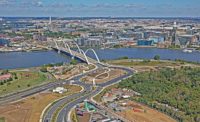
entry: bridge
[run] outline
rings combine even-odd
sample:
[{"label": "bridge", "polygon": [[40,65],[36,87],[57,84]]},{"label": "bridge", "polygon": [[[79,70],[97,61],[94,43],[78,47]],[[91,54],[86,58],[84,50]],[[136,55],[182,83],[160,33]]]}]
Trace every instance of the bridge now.
[{"label": "bridge", "polygon": [[[69,42],[68,40],[64,39],[61,39],[57,40],[53,40],[54,42],[54,46],[52,46],[53,49],[58,51],[59,53],[61,52],[67,54],[67,55],[73,57],[71,58],[75,58],[87,63],[88,64],[103,64],[100,61],[98,56],[94,49],[90,48],[85,51],[80,48],[78,44],[74,41]],[[96,60],[88,56],[87,57],[88,52],[92,52],[95,55],[96,59]],[[73,44],[78,50],[76,51],[71,49],[70,45]]]}]

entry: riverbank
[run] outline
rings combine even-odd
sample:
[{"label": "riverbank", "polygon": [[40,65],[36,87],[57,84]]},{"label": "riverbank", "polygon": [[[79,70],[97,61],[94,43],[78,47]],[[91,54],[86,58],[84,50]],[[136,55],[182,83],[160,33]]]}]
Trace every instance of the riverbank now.
[{"label": "riverbank", "polygon": [[[200,64],[200,54],[199,52],[185,53],[179,50],[158,49],[156,48],[120,48],[116,49],[97,49],[95,50],[100,60],[111,60],[118,59],[122,57],[125,57],[137,59],[143,59],[147,60],[152,59],[157,55],[160,56],[161,61],[162,60],[181,60],[193,62],[199,62]],[[34,67],[52,63],[58,63],[63,62],[68,63],[71,61],[71,57],[67,56],[63,54],[58,54],[57,52],[53,51],[37,51],[35,52],[16,52],[4,53],[0,53],[1,60],[0,61],[0,69],[6,69],[25,68]],[[96,59],[95,55],[89,52],[86,55],[95,59]]]},{"label": "riverbank", "polygon": [[0,47],[0,53],[6,53],[19,52],[32,52],[45,51],[49,51],[53,49],[44,48],[40,48],[30,49],[25,50],[23,49],[1,49]]},{"label": "riverbank", "polygon": [[0,61],[0,69],[13,69],[24,68],[37,67],[42,66],[48,64],[52,64],[64,62],[66,63],[70,63],[71,59],[71,57],[69,57],[63,54],[58,54],[57,52],[53,51],[36,51],[34,52],[16,52],[4,53],[0,53],[1,60]]}]

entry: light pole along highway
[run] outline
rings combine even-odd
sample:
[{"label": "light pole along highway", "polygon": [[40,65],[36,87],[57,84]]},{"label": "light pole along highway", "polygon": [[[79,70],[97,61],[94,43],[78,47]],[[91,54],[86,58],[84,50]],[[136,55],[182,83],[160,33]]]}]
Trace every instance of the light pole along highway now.
[{"label": "light pole along highway", "polygon": [[[86,50],[85,52],[75,43],[79,50],[79,52],[78,52],[71,50],[69,45],[64,48],[58,46],[58,42],[54,40],[56,47],[54,47],[54,49],[60,52],[67,53],[65,54],[73,55],[73,57],[78,58],[83,61],[84,61],[88,64],[93,64],[97,67],[96,70],[97,70],[100,68],[106,68],[110,70],[110,68],[113,68],[123,70],[127,72],[125,74],[118,77],[110,80],[106,82],[100,84],[96,84],[95,82],[95,78],[93,81],[93,85],[87,84],[84,83],[80,81],[80,79],[89,73],[93,72],[94,71],[90,71],[84,74],[78,76],[73,79],[75,82],[72,83],[78,85],[79,85],[83,87],[84,89],[82,92],[71,95],[59,100],[48,108],[42,116],[44,117],[40,120],[43,122],[52,122],[54,118],[55,120],[53,121],[60,122],[70,122],[70,117],[68,116],[72,108],[79,103],[97,94],[104,88],[108,86],[116,83],[123,79],[130,77],[133,73],[133,70],[130,69],[125,67],[111,66],[107,64],[101,63],[99,59],[97,54],[96,54],[95,50],[91,49]],[[92,51],[94,53],[97,60],[97,61],[87,56],[86,55],[86,54],[88,51]],[[66,42],[62,40],[60,40],[60,42],[62,41],[66,46]],[[93,91],[92,87],[95,86],[95,88]],[[116,117],[119,119],[122,119],[118,117]]]}]

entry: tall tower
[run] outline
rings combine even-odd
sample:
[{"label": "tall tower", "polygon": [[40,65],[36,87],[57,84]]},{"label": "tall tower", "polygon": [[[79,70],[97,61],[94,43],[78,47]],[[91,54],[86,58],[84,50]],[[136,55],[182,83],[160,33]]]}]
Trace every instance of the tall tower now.
[{"label": "tall tower", "polygon": [[173,25],[172,36],[172,45],[175,45],[177,40],[177,34],[176,36],[177,27],[177,23],[175,21]]},{"label": "tall tower", "polygon": [[176,28],[177,28],[177,23],[175,21],[173,27]]},{"label": "tall tower", "polygon": [[52,21],[51,15],[49,18],[49,25],[51,25]]},{"label": "tall tower", "polygon": [[51,15],[49,18],[48,29],[50,31],[52,31],[52,20]]}]

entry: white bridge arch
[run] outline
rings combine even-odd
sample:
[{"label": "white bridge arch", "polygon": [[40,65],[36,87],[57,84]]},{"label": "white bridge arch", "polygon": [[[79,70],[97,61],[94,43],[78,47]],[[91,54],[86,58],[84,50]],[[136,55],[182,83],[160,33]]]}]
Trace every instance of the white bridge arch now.
[{"label": "white bridge arch", "polygon": [[87,57],[85,52],[82,50],[80,50],[81,52],[84,56],[87,63],[87,64],[91,64],[88,59],[88,57]]},{"label": "white bridge arch", "polygon": [[92,51],[94,54],[99,64],[100,62],[99,57],[98,56],[94,49],[90,48],[86,50],[85,53],[87,56],[88,51]]},{"label": "white bridge arch", "polygon": [[82,50],[77,43],[73,40],[74,45],[75,44],[79,51],[79,53],[82,53]]},{"label": "white bridge arch", "polygon": [[[88,51],[92,51],[90,52],[94,53],[95,56],[98,63],[101,63],[97,54],[94,49],[90,48],[88,49],[84,52],[75,41],[71,42],[76,45],[75,46],[78,48],[78,51],[81,55],[82,53],[84,57],[86,62],[88,63],[86,64],[91,64],[91,62],[89,62],[89,60],[87,56]],[[62,39],[63,40],[53,40],[57,49],[58,49],[58,52],[60,52],[60,50],[59,46],[57,42],[62,42],[64,45],[64,49],[65,47],[68,51],[69,50],[70,55],[74,57],[75,56],[75,52],[73,55],[72,51],[73,52],[66,40]]]},{"label": "white bridge arch", "polygon": [[69,45],[65,40],[62,40],[63,43],[66,49],[67,48],[68,49],[72,57],[73,56],[75,55],[73,54]]}]

